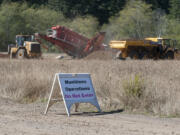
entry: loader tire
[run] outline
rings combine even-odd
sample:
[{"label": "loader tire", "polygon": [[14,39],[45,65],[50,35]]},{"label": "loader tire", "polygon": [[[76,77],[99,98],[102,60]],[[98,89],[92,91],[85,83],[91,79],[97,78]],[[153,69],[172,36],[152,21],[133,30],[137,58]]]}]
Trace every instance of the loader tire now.
[{"label": "loader tire", "polygon": [[166,57],[165,55],[166,59],[172,60],[173,58],[174,60],[174,52],[173,51],[169,51],[166,53]]},{"label": "loader tire", "polygon": [[25,49],[19,49],[16,55],[17,58],[20,59],[24,59],[26,57],[26,53]]},{"label": "loader tire", "polygon": [[8,52],[9,56],[11,52],[11,47],[12,46],[8,45]]},{"label": "loader tire", "polygon": [[11,52],[11,48],[16,46],[13,44],[9,44],[8,47],[8,52],[9,56]]},{"label": "loader tire", "polygon": [[132,59],[139,59],[139,55],[136,51],[132,51],[129,53],[129,57]]}]

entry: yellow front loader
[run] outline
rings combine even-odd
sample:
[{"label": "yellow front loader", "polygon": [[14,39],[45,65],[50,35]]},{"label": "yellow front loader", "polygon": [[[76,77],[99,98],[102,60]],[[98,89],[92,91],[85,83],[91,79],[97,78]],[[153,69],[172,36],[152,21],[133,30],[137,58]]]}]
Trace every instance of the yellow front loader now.
[{"label": "yellow front loader", "polygon": [[34,36],[30,35],[17,35],[16,38],[16,45],[8,45],[8,53],[10,56],[10,58],[16,58],[20,59],[27,58],[37,58],[41,57],[41,47],[39,43],[34,41]]},{"label": "yellow front loader", "polygon": [[119,50],[117,54],[116,53],[116,58],[123,59],[129,58],[134,59],[150,59],[148,58],[157,59],[174,59],[174,53],[178,51],[174,47],[176,43],[175,40],[168,39],[162,38],[146,38],[142,40],[130,40],[110,41],[109,45],[110,45],[111,48]]}]

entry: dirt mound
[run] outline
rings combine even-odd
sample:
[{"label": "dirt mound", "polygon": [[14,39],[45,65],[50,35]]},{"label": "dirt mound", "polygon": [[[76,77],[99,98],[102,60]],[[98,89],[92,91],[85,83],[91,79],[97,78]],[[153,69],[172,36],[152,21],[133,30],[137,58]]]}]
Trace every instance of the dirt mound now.
[{"label": "dirt mound", "polygon": [[[110,60],[114,58],[116,56],[117,50],[109,50],[101,51],[103,50],[99,51],[95,51],[90,54],[83,59],[87,60],[91,59],[104,60]],[[175,60],[180,60],[180,52],[176,53],[175,54]]]},{"label": "dirt mound", "polygon": [[116,51],[114,50],[109,50],[101,51],[103,50],[99,51],[95,51],[90,54],[86,57],[83,59],[89,60],[90,59],[105,60],[109,60],[113,59],[116,54]]}]

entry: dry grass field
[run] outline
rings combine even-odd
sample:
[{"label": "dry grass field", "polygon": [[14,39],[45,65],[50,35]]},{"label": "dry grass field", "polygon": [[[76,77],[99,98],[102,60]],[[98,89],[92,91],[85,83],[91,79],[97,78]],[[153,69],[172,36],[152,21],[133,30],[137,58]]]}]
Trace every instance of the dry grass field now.
[{"label": "dry grass field", "polygon": [[[82,135],[86,134],[91,135],[127,135],[131,134],[136,135],[180,135],[180,68],[180,61],[176,60],[170,61],[166,60],[162,61],[144,60],[145,61],[131,60],[123,61],[110,59],[102,52],[100,57],[96,59],[96,53],[82,60],[74,60],[67,58],[59,60],[53,59],[54,55],[48,55],[40,60],[18,60],[0,59],[0,134],[5,135],[12,135],[16,134],[27,135],[57,135],[61,134],[66,135]],[[71,117],[67,117],[64,106],[62,102],[57,103],[52,106],[46,116],[42,114],[44,111],[52,84],[55,73],[91,73],[92,79],[99,103],[103,112],[97,114],[94,107],[88,104],[80,104],[79,112],[72,111]],[[58,90],[57,84],[55,89]],[[56,96],[57,92],[53,95]]]},{"label": "dry grass field", "polygon": [[51,60],[46,59],[42,60],[18,60],[0,59],[0,96],[6,98],[14,100],[23,103],[38,101],[47,101],[47,100],[52,83],[53,79],[55,73],[91,73],[92,78],[97,97],[101,107],[105,111],[123,109],[130,112],[150,114],[154,114],[162,116],[179,116],[180,114],[180,61],[172,60],[174,61],[163,60],[165,61],[158,61],[148,60],[142,61],[134,60],[136,61],[128,60],[127,61],[111,60]]}]

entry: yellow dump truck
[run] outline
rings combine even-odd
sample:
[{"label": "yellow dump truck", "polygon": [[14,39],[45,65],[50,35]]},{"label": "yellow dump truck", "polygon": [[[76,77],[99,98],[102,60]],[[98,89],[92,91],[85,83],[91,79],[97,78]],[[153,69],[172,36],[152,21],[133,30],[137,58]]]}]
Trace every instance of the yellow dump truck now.
[{"label": "yellow dump truck", "polygon": [[34,39],[33,35],[17,35],[16,38],[16,43],[17,44],[13,45],[14,44],[8,45],[8,53],[10,56],[10,58],[16,58],[20,59],[27,58],[37,58],[41,57],[41,47],[39,43],[34,41]]},{"label": "yellow dump truck", "polygon": [[174,59],[174,53],[177,52],[177,49],[173,47],[176,45],[176,41],[174,40],[163,38],[146,38],[142,40],[130,40],[132,39],[116,41],[114,40],[109,42],[110,47],[114,49],[118,49],[119,50],[117,54],[116,53],[116,58],[122,59],[126,59],[128,57],[132,59],[150,59],[148,58],[157,59]]}]

